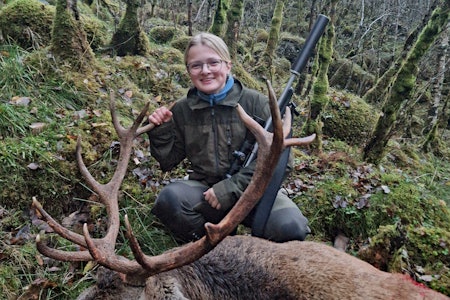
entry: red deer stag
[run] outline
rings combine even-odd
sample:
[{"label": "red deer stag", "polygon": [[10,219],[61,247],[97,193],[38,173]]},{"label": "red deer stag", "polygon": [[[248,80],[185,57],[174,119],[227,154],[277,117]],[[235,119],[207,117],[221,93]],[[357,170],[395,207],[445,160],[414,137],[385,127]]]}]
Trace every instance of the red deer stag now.
[{"label": "red deer stag", "polygon": [[310,143],[314,137],[302,139],[286,139],[283,134],[290,131],[290,111],[286,110],[285,121],[283,126],[272,87],[268,83],[274,134],[267,133],[238,106],[238,112],[244,123],[255,135],[259,144],[257,167],[251,182],[242,196],[227,216],[218,224],[205,224],[207,235],[197,241],[153,257],[145,255],[141,250],[126,217],[127,236],[136,260],[130,260],[115,253],[115,244],[119,229],[119,211],[118,206],[119,188],[127,170],[133,139],[144,132],[151,129],[152,125],[140,127],[148,108],[147,104],[130,128],[125,130],[120,124],[115,112],[113,95],[111,101],[112,121],[120,139],[120,156],[117,168],[109,183],[99,184],[88,171],[82,159],[80,141],[77,146],[76,156],[82,175],[107,209],[108,218],[108,230],[103,238],[91,238],[85,224],[82,235],[72,232],[61,226],[45,211],[37,200],[33,198],[33,204],[57,234],[89,250],[68,252],[50,248],[37,236],[37,248],[42,254],[60,261],[87,261],[94,260],[105,268],[96,285],[83,292],[78,299],[265,299],[450,299],[445,296],[416,283],[405,275],[382,272],[369,264],[343,252],[320,243],[295,241],[284,243],[276,243],[250,236],[228,236],[250,211],[265,190],[283,147]]}]

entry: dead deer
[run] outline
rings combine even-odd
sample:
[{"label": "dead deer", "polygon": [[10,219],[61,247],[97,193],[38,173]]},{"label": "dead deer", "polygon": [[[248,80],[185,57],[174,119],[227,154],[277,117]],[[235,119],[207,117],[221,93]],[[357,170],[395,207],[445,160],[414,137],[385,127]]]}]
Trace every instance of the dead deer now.
[{"label": "dead deer", "polygon": [[267,186],[283,147],[310,143],[315,136],[299,139],[287,139],[285,134],[290,130],[290,110],[286,110],[283,125],[273,90],[268,82],[270,103],[273,122],[273,134],[267,132],[239,107],[238,112],[245,125],[253,132],[259,145],[257,168],[249,185],[242,196],[227,216],[218,224],[205,224],[207,234],[199,240],[153,257],[145,255],[140,248],[126,216],[127,235],[135,260],[130,260],[115,253],[115,244],[119,229],[119,211],[118,204],[119,190],[127,169],[134,138],[151,129],[152,125],[140,126],[148,108],[147,104],[129,129],[125,129],[119,124],[112,95],[110,104],[113,123],[120,139],[120,155],[117,168],[111,180],[105,184],[98,183],[88,171],[82,159],[80,141],[78,140],[76,152],[77,161],[82,175],[104,205],[108,215],[108,229],[104,238],[92,239],[85,224],[82,235],[69,231],[54,220],[34,197],[33,204],[56,233],[87,250],[75,252],[68,252],[48,247],[38,235],[36,241],[38,250],[44,255],[60,261],[95,261],[106,268],[95,285],[82,293],[78,299],[361,299],[450,299],[441,294],[415,282],[405,275],[382,272],[369,264],[334,248],[321,243],[292,241],[285,243],[276,243],[250,236],[228,236],[257,203]]}]

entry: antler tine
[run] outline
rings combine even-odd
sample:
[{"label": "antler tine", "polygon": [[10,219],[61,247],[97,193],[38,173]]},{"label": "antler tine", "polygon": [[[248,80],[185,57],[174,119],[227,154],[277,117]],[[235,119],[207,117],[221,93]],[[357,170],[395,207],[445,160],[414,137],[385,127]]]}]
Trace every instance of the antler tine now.
[{"label": "antler tine", "polygon": [[115,99],[115,95],[113,91],[111,91],[110,94],[110,109],[112,120],[113,125],[115,129],[119,136],[120,137],[127,134],[128,131],[132,131],[136,133],[134,137],[136,137],[142,134],[142,129],[138,129],[143,121],[149,108],[150,102],[146,102],[145,106],[143,108],[138,115],[129,129],[125,129],[120,123],[119,119],[116,112]]},{"label": "antler tine", "polygon": [[[289,113],[285,113],[283,120],[284,143],[284,148],[286,148],[292,146],[298,146],[307,145],[311,143],[312,143],[316,136],[316,134],[313,134],[309,136],[302,138],[287,138],[291,129],[292,119],[292,115],[290,111],[290,107],[288,105],[285,110]],[[269,80],[266,80],[269,92],[269,97],[276,99],[276,96],[272,86]]]},{"label": "antler tine", "polygon": [[[61,225],[55,220],[43,209],[42,204],[35,198],[37,197],[32,197],[32,207],[38,210],[43,217],[52,229],[58,234],[62,237],[72,242],[81,246],[86,247],[85,239],[84,239],[83,235],[78,234],[69,230]],[[55,259],[60,260],[56,249],[51,248],[47,247],[40,239],[37,242],[38,250],[43,254],[47,256]],[[79,254],[86,258],[86,254],[88,255],[90,254],[86,251],[84,254]],[[54,254],[49,250],[55,250]],[[43,252],[40,251],[42,248]]]},{"label": "antler tine", "polygon": [[79,261],[79,262],[92,260],[92,257],[88,250],[78,251],[65,251],[52,248],[46,245],[41,239],[39,233],[36,237],[36,245],[39,252],[44,255],[59,261],[63,261],[67,262],[68,261],[72,262]]}]

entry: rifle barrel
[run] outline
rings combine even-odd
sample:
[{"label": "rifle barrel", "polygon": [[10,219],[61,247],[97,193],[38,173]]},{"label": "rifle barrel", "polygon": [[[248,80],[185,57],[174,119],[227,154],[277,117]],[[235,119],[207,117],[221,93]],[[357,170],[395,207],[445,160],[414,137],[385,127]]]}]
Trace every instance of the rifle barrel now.
[{"label": "rifle barrel", "polygon": [[[292,85],[295,79],[298,77],[305,67],[316,45],[323,33],[330,19],[326,15],[319,14],[317,19],[301,51],[290,71],[291,75],[286,86],[281,95],[278,101],[278,106],[280,110],[281,115],[284,115],[285,110],[293,94],[293,90]],[[256,154],[258,149],[258,145],[259,144],[255,143],[254,147],[244,163],[244,167],[248,166],[256,157]],[[272,117],[269,117],[265,125],[265,130],[271,130],[272,124]]]}]

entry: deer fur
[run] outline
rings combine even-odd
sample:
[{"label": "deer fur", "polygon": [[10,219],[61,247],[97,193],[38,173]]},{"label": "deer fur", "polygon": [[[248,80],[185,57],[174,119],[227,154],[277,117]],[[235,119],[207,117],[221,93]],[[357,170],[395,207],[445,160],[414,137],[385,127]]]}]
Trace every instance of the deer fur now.
[{"label": "deer fur", "polygon": [[293,241],[285,243],[276,243],[250,236],[231,236],[226,238],[213,250],[197,261],[185,266],[149,277],[144,286],[136,287],[123,282],[117,274],[106,284],[105,279],[79,296],[78,300],[99,299],[211,299],[318,299],[409,299],[431,299],[436,300],[449,298],[414,281],[407,275],[384,272],[361,260],[327,245],[315,242],[306,242]]}]

